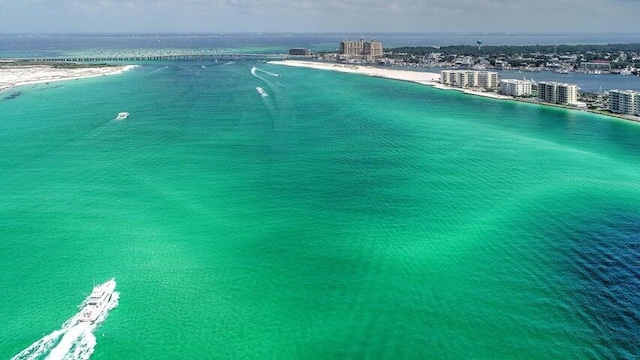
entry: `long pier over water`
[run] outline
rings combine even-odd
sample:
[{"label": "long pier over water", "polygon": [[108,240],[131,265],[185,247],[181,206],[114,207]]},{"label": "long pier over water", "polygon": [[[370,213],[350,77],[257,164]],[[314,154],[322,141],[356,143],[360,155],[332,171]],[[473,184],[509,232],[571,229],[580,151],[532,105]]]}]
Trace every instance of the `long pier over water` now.
[{"label": "long pier over water", "polygon": [[104,56],[79,56],[47,57],[15,58],[6,60],[32,62],[112,62],[135,61],[228,61],[251,60],[274,60],[297,59],[303,59],[308,57],[302,56],[294,56],[286,54],[255,54],[233,53],[214,53],[210,54],[166,54],[126,55]]}]

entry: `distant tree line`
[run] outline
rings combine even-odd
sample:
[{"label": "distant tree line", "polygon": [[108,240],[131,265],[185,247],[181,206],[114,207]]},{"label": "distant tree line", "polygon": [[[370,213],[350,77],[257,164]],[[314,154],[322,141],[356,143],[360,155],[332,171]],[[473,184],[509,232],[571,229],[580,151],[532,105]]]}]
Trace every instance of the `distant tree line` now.
[{"label": "distant tree line", "polygon": [[[515,46],[501,45],[503,46],[486,46],[456,45],[437,47],[401,47],[385,49],[385,52],[392,52],[393,54],[404,53],[408,55],[423,56],[433,53],[441,53],[445,55],[456,55],[480,57],[502,56],[513,56],[527,54],[550,54],[554,53],[559,55],[572,54],[581,54],[596,53],[594,54],[625,52],[626,53],[640,53],[640,43],[634,43],[630,44],[585,45],[537,45]],[[593,59],[597,59],[597,56],[592,56]]]}]

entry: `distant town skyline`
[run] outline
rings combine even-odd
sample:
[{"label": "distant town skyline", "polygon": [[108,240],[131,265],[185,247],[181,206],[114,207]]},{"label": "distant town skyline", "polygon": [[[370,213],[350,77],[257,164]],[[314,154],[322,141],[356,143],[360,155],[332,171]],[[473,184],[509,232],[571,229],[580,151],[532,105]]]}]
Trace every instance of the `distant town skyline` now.
[{"label": "distant town skyline", "polygon": [[607,32],[637,32],[637,2],[633,0],[540,0],[533,2],[522,0],[427,0],[423,1],[411,0],[326,0],[157,0],[33,0],[13,1],[3,0],[0,15],[0,33],[28,33],[41,32],[64,33],[87,32],[133,32],[156,33],[181,32],[432,32],[566,32],[582,33]]}]

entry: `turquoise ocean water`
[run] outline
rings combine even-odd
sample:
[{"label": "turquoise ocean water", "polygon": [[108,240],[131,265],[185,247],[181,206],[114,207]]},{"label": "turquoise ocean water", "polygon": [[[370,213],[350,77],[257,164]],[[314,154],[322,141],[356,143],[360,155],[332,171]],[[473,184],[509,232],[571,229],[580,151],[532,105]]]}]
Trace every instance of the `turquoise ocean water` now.
[{"label": "turquoise ocean water", "polygon": [[[0,358],[10,358],[69,319],[94,284],[116,277],[121,303],[95,331],[94,357],[102,359],[141,358],[165,359],[188,358],[253,359],[404,358],[483,359],[506,358],[635,358],[640,349],[640,125],[574,111],[479,98],[403,82],[249,62],[232,64],[150,63],[122,75],[23,87],[0,94],[0,307]],[[112,119],[123,110],[132,114],[119,123]],[[270,95],[261,98],[255,90],[259,85]]]}]

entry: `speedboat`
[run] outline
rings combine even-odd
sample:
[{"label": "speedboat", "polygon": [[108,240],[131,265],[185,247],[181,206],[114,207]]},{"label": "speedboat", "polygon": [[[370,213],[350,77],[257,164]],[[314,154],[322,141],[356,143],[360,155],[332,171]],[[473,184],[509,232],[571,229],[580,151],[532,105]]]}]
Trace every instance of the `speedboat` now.
[{"label": "speedboat", "polygon": [[258,92],[261,97],[265,97],[268,96],[268,95],[265,90],[261,87],[256,87],[257,92]]},{"label": "speedboat", "polygon": [[112,300],[114,300],[118,297],[114,295],[116,285],[115,278],[113,278],[102,284],[97,285],[93,288],[92,292],[86,301],[86,304],[81,311],[80,321],[85,322],[93,323],[104,313],[109,310]]},{"label": "speedboat", "polygon": [[115,119],[117,121],[126,119],[130,114],[127,112],[120,112]]}]

